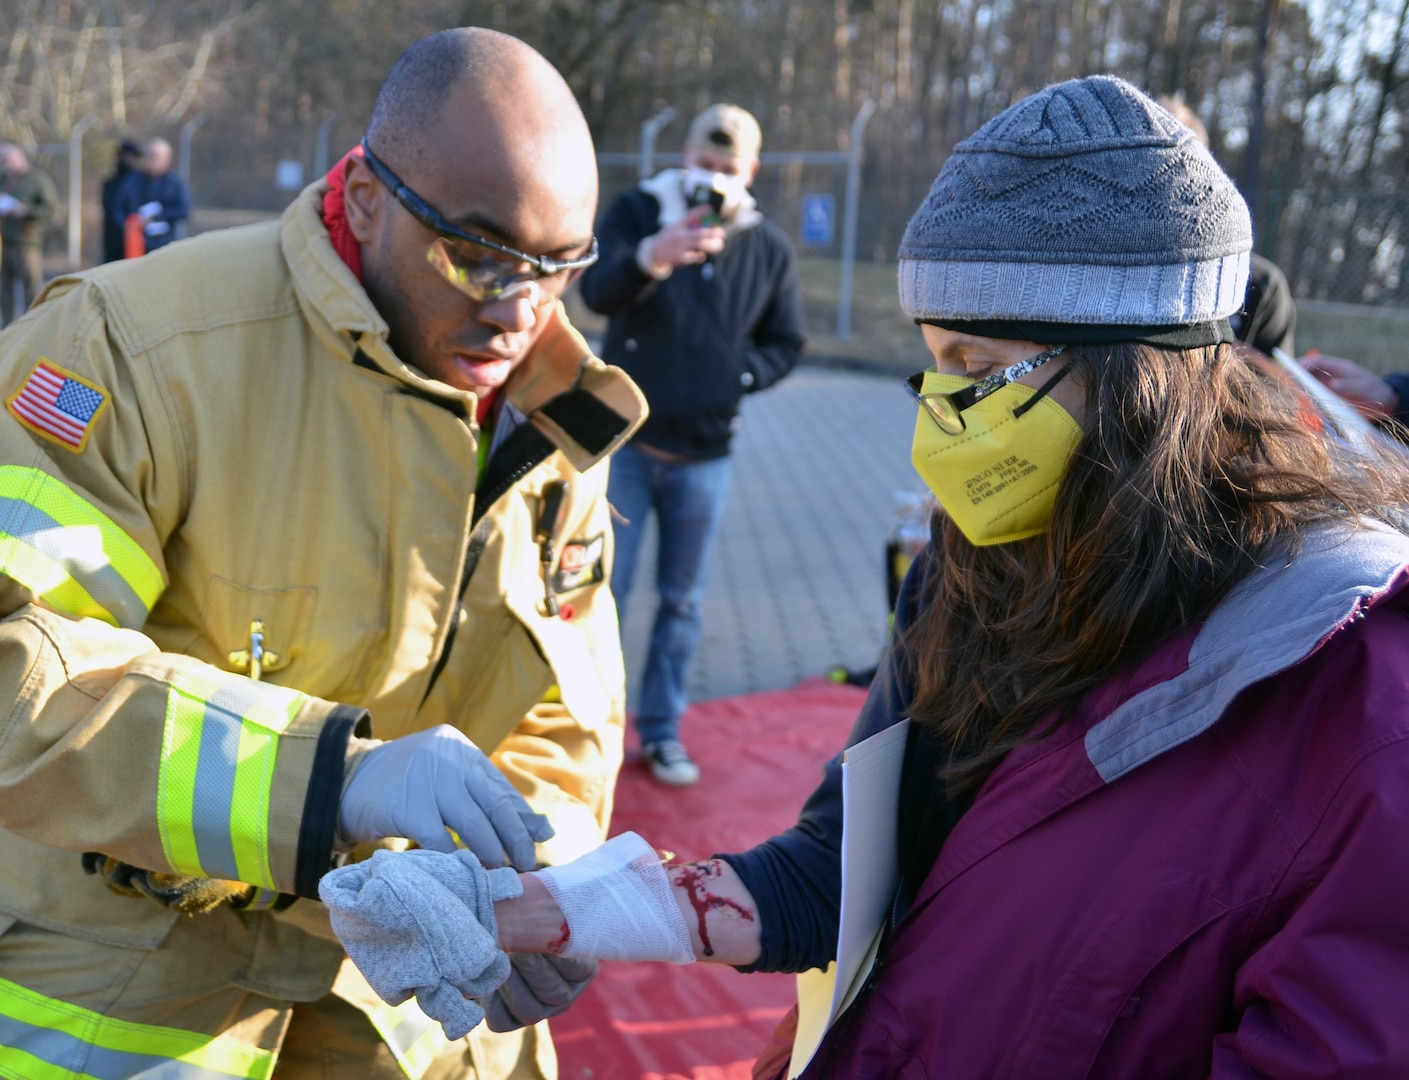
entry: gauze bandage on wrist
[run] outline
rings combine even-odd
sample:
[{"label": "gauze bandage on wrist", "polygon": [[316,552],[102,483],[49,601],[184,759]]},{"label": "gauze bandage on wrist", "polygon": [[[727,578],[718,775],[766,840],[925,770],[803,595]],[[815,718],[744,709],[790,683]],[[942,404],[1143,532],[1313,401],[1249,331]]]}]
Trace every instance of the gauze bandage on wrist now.
[{"label": "gauze bandage on wrist", "polygon": [[693,962],[695,957],[688,930],[659,857],[637,833],[627,831],[571,863],[536,871],[563,913],[570,934],[563,956],[625,961],[661,960],[679,964]]}]

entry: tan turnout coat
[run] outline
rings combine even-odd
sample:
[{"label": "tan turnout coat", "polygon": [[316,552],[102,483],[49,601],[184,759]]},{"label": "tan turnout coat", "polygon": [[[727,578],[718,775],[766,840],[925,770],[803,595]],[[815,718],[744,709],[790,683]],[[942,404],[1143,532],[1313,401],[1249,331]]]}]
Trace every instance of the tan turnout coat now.
[{"label": "tan turnout coat", "polygon": [[[385,324],[330,244],[320,220],[322,186],[314,185],[277,222],[203,236],[148,257],[56,280],[28,315],[0,336],[0,574],[0,792],[0,1048],[0,1076],[21,1033],[68,1056],[48,1064],[101,1077],[123,1053],[184,1061],[193,1076],[266,1075],[294,1002],[317,1000],[333,987],[372,1013],[377,1005],[328,934],[321,904],[304,898],[283,912],[222,908],[194,917],[114,893],[81,866],[81,852],[97,851],[142,868],[254,882],[261,901],[310,889],[326,862],[349,733],[369,717],[373,736],[389,739],[439,723],[454,724],[486,751],[558,832],[539,855],[560,862],[602,840],[622,751],[624,680],[609,578],[611,542],[604,459],[640,424],[645,402],[625,375],[593,358],[561,311],[510,384],[509,401],[526,417],[525,454],[475,528],[477,439],[473,396],[422,377],[388,349]],[[536,535],[545,483],[566,481],[566,507],[547,567]],[[262,682],[246,678],[253,621],[264,622]],[[563,608],[547,611],[545,573]],[[478,559],[462,596],[467,559]]]}]

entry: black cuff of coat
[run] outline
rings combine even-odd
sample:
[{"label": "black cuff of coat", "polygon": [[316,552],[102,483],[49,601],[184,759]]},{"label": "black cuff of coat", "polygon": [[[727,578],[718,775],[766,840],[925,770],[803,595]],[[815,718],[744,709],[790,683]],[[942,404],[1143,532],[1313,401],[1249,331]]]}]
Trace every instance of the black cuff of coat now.
[{"label": "black cuff of coat", "polygon": [[345,705],[336,705],[320,732],[300,829],[295,876],[295,892],[300,896],[317,899],[319,879],[331,868],[333,846],[347,757],[347,749],[351,735],[370,733],[370,717],[366,710]]}]

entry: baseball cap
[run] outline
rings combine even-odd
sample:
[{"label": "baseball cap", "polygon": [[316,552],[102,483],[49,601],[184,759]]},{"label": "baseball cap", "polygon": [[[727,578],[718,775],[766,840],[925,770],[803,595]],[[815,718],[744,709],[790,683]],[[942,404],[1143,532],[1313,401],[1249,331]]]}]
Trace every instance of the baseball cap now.
[{"label": "baseball cap", "polygon": [[685,146],[723,153],[737,159],[753,159],[757,157],[761,146],[761,132],[757,120],[745,110],[733,104],[718,103],[708,107],[694,118],[691,124]]}]

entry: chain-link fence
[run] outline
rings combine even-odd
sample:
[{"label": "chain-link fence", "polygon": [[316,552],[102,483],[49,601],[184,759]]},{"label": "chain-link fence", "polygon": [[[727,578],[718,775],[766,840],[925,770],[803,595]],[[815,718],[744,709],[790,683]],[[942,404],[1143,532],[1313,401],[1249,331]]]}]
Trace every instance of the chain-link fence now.
[{"label": "chain-link fence", "polygon": [[[849,272],[844,260],[848,175],[847,154],[836,150],[784,151],[768,148],[753,189],[761,207],[794,240],[800,256],[813,354],[891,360],[898,367],[924,358],[913,330],[900,316],[895,300],[893,255],[906,220],[927,187],[939,162],[894,161],[877,154],[863,158],[857,176],[855,267]],[[1400,344],[1409,325],[1409,276],[1404,263],[1409,234],[1409,194],[1356,192],[1348,186],[1344,190],[1269,191],[1259,234],[1261,250],[1285,269],[1303,315],[1297,343],[1363,359],[1376,367],[1409,366]],[[209,125],[168,135],[182,145],[195,205],[191,233],[276,215],[323,168],[357,143],[361,121],[334,117],[319,125],[259,133]],[[67,144],[36,147],[32,159],[53,178],[67,212],[50,229],[46,250],[51,273],[70,267],[76,249],[78,266],[96,263],[101,257],[100,185],[113,162],[113,143],[88,134],[75,169]],[[600,155],[601,205],[638,182],[643,167],[639,148]],[[650,171],[679,164],[678,141],[662,135],[660,152],[648,158]],[[71,175],[80,178],[79,199],[70,198]],[[593,317],[578,306],[573,312],[592,329]]]}]

